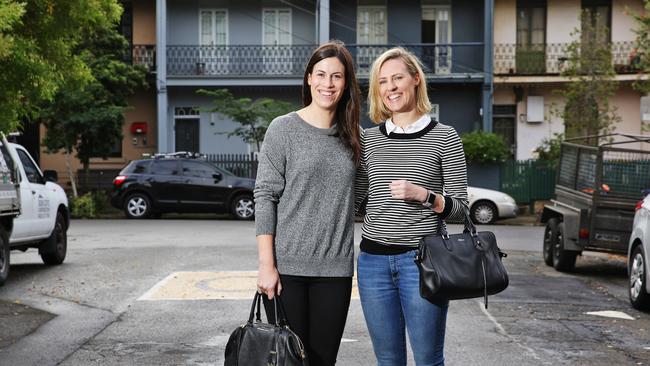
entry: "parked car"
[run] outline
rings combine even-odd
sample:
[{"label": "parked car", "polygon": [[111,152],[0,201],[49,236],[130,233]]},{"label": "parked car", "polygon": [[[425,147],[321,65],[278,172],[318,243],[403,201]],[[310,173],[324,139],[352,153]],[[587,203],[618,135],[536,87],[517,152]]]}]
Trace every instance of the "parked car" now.
[{"label": "parked car", "polygon": [[650,310],[650,265],[647,260],[650,247],[650,195],[637,203],[633,223],[633,227],[628,246],[628,264],[629,286],[629,298],[633,307],[640,310]]},{"label": "parked car", "polygon": [[138,219],[152,217],[160,217],[161,214],[170,212],[187,213],[231,213],[236,219],[249,220],[253,218],[255,211],[253,197],[254,179],[239,177],[193,153],[175,153],[173,154],[158,154],[153,158],[136,160],[131,162],[121,170],[118,176],[114,178],[111,204],[115,207],[123,210],[127,218]]},{"label": "parked car", "polygon": [[[57,176],[56,171],[47,171],[43,173],[25,148],[17,144],[7,142],[3,136],[1,149],[3,157],[2,168],[1,200],[9,199],[17,201],[12,205],[14,210],[19,209],[19,216],[12,216],[2,215],[2,230],[0,230],[0,285],[4,283],[9,273],[10,257],[10,250],[18,250],[25,251],[30,248],[37,248],[43,262],[48,265],[57,265],[63,263],[67,252],[67,232],[70,222],[68,202],[65,191],[55,183]],[[8,166],[10,173],[4,171]],[[8,221],[11,216],[13,221]]]},{"label": "parked car", "polygon": [[489,224],[493,223],[498,219],[515,217],[518,212],[518,207],[515,200],[511,196],[499,191],[481,188],[472,187],[468,187],[468,196],[469,200],[470,216],[473,222],[477,224]]}]

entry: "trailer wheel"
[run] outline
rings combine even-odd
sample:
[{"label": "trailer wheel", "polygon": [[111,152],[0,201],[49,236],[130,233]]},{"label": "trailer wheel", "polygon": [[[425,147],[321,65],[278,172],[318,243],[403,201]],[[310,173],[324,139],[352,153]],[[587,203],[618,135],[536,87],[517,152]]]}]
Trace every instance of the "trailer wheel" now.
[{"label": "trailer wheel", "polygon": [[557,239],[557,228],[559,220],[556,218],[550,218],[547,223],[545,229],[543,243],[543,257],[545,264],[549,266],[553,266],[553,248],[555,247]]},{"label": "trailer wheel", "polygon": [[564,235],[565,231],[563,221],[557,225],[557,231],[556,240],[554,241],[553,256],[553,267],[557,270],[563,272],[568,272],[572,271],[575,267],[576,260],[578,252],[574,251],[569,251],[564,249]]}]

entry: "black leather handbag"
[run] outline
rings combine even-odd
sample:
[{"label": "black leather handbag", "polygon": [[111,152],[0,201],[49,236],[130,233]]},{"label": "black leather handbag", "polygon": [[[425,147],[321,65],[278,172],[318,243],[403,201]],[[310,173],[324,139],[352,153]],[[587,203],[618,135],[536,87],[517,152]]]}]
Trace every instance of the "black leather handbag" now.
[{"label": "black leather handbag", "polygon": [[506,289],[509,282],[508,275],[501,259],[508,256],[498,248],[495,235],[491,232],[477,232],[475,227],[471,220],[467,211],[465,211],[465,228],[463,233],[449,235],[443,220],[438,220],[438,230],[436,234],[426,236],[421,239],[415,258],[415,262],[419,270],[420,284],[420,296],[434,303],[444,300],[453,300],[483,297],[486,310],[488,305],[488,295],[494,295]]},{"label": "black leather handbag", "polygon": [[260,308],[262,300],[262,295],[256,292],[251,309],[248,321],[233,331],[226,345],[224,366],[308,366],[307,356],[302,343],[298,336],[289,328],[283,306],[278,296],[273,298],[274,324],[261,322]]}]

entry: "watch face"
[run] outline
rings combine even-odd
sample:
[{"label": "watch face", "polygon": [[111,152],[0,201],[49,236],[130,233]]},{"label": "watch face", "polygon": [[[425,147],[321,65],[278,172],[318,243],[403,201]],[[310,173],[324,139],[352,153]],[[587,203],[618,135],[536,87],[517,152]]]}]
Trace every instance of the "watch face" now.
[{"label": "watch face", "polygon": [[430,192],[427,198],[427,202],[429,206],[432,206],[435,202],[435,197],[436,197],[435,193],[431,192]]}]

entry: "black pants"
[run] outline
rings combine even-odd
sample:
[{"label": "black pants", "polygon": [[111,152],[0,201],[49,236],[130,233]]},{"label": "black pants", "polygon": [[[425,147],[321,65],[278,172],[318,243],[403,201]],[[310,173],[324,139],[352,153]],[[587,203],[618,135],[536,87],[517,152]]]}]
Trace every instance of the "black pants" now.
[{"label": "black pants", "polygon": [[[282,287],[281,298],[283,303],[290,328],[298,335],[305,345],[310,366],[330,366],[335,364],[337,355],[346,321],[351,295],[352,281],[351,277],[313,277],[280,275]],[[274,322],[273,305],[264,295],[265,308],[270,321]]]}]

